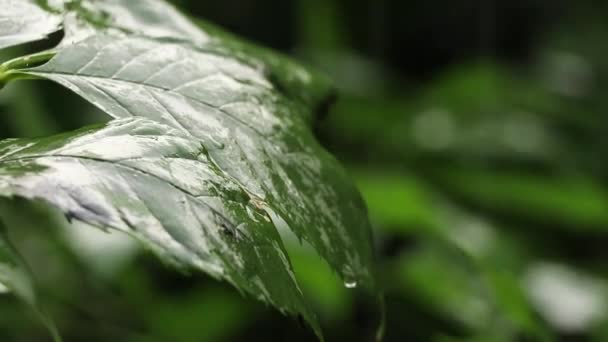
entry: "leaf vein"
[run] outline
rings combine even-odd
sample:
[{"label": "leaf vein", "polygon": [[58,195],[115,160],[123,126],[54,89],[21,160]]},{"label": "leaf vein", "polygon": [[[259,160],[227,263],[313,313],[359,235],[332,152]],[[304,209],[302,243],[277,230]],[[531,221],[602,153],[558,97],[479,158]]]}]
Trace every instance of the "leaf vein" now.
[{"label": "leaf vein", "polygon": [[[218,111],[232,119],[239,124],[253,131],[261,137],[267,138],[268,137],[256,128],[248,123],[237,117],[235,115],[209,103],[185,94],[177,92],[172,92],[171,89],[162,87],[157,85],[147,84],[143,84],[130,80],[115,78],[109,80],[140,86],[144,86],[164,92],[170,92],[210,108]],[[78,75],[66,72],[52,71],[36,70],[29,73],[34,74],[46,74],[53,75],[55,74],[62,75],[66,78],[73,77],[88,78],[104,80],[108,80],[108,78],[100,76],[81,74]],[[138,116],[129,111],[127,111],[133,116]],[[126,109],[122,104],[120,105]]]},{"label": "leaf vein", "polygon": [[215,214],[223,220],[233,225],[235,225],[227,217],[207,203],[203,201],[199,198],[200,195],[195,194],[172,182],[167,180],[160,176],[142,169],[129,165],[94,157],[60,154],[56,154],[52,155],[32,155],[23,157],[0,160],[2,162],[14,162],[28,160],[59,158],[65,158],[79,160],[87,160],[102,163],[108,163],[112,165],[124,168],[133,172],[137,172],[164,182],[179,191],[191,197],[211,210]]}]

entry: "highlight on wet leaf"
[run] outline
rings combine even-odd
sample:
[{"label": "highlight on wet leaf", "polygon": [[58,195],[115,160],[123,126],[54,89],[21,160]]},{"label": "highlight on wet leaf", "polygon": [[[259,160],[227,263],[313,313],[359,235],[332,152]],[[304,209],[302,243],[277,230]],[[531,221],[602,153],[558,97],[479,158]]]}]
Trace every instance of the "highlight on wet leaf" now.
[{"label": "highlight on wet leaf", "polygon": [[2,0],[9,10],[0,14],[0,47],[34,41],[63,28],[64,41],[51,50],[6,61],[0,67],[0,84],[23,79],[47,79],[62,85],[96,106],[113,119],[108,123],[39,139],[11,139],[0,142],[0,196],[42,200],[60,209],[68,217],[105,229],[121,230],[140,241],[167,263],[185,271],[201,271],[231,284],[241,291],[272,305],[285,313],[302,317],[321,338],[321,329],[299,286],[278,230],[286,229],[315,249],[341,278],[347,288],[364,287],[376,293],[372,239],[365,207],[356,187],[335,159],[318,144],[311,130],[316,115],[334,95],[329,81],[288,59],[242,42],[211,26],[203,30],[162,0],[57,1],[39,7],[34,1]]}]

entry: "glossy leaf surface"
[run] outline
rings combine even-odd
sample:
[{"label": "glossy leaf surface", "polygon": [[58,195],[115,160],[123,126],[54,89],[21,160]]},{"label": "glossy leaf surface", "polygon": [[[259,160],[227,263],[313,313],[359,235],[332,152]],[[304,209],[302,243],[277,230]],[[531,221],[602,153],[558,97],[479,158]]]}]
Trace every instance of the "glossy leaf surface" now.
[{"label": "glossy leaf surface", "polygon": [[316,142],[306,122],[306,117],[310,109],[278,92],[274,85],[255,69],[213,50],[208,51],[180,43],[160,41],[139,37],[118,37],[111,35],[96,35],[60,51],[57,56],[46,65],[32,70],[29,74],[51,79],[68,87],[114,117],[145,117],[175,128],[203,145],[220,170],[246,190],[261,206],[273,210],[284,219],[295,234],[311,243],[349,282],[358,281],[371,285],[369,270],[371,255],[369,230],[360,222],[366,222],[364,206],[348,177],[337,164]]},{"label": "glossy leaf surface", "polygon": [[148,246],[166,261],[183,269],[196,269],[232,283],[238,288],[293,314],[302,313],[309,321],[314,322],[305,307],[280,238],[269,217],[241,187],[223,174],[209,157],[208,152],[201,144],[178,130],[144,119],[117,119],[104,128],[85,129],[75,133],[37,140],[9,140],[0,145],[0,195],[42,199],[60,208],[68,217],[87,222],[102,228],[109,227],[131,234]]},{"label": "glossy leaf surface", "polygon": [[289,229],[299,238],[308,242],[338,272],[349,287],[360,285],[375,290],[371,236],[365,207],[356,189],[342,168],[315,140],[311,128],[316,110],[325,106],[332,93],[327,81],[285,58],[242,42],[214,28],[202,31],[166,3],[154,0],[137,2],[109,0],[96,2],[81,1],[65,3],[66,40],[56,49],[57,55],[41,67],[24,70],[18,60],[6,68],[7,79],[26,77],[47,78],[63,85],[94,104],[115,119],[110,125],[39,140],[10,140],[0,144],[0,195],[42,199],[62,209],[67,216],[104,228],[108,227],[128,232],[146,244],[166,261],[183,268],[194,268],[230,282],[238,288],[287,312],[304,316],[318,332],[315,320],[306,308],[277,229]]},{"label": "glossy leaf surface", "polygon": [[49,34],[57,30],[60,23],[59,17],[40,8],[34,1],[24,0],[0,0],[0,48],[3,48],[33,41],[43,39]]}]

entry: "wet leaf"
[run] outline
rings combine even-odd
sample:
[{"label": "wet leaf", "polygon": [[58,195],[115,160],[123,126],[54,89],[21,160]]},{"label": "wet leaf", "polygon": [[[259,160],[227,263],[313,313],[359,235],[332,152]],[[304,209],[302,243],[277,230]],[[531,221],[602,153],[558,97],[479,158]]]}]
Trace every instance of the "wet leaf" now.
[{"label": "wet leaf", "polygon": [[0,48],[3,48],[42,39],[47,35],[57,30],[60,23],[60,17],[54,14],[48,12],[41,8],[32,0],[0,0]]},{"label": "wet leaf", "polygon": [[173,38],[186,40],[198,44],[203,44],[209,41],[209,35],[201,30],[195,25],[180,13],[171,5],[164,1],[154,0],[141,0],[137,1],[119,0],[107,0],[95,2],[93,6],[101,15],[103,25],[119,28],[124,31],[159,38]]},{"label": "wet leaf", "polygon": [[257,70],[215,50],[206,51],[186,44],[160,41],[139,37],[118,37],[111,35],[97,35],[62,50],[48,64],[27,73],[53,80],[73,90],[115,118],[134,117],[145,117],[177,129],[203,145],[219,168],[236,182],[241,185],[260,207],[267,207],[277,212],[298,237],[308,241],[347,279],[358,280],[371,287],[370,261],[371,257],[370,237],[362,202],[347,176],[331,157],[316,142],[307,123],[308,108],[278,92],[275,86]]},{"label": "wet leaf", "polygon": [[146,244],[165,260],[180,267],[197,269],[230,282],[236,287],[289,313],[302,315],[318,331],[317,323],[305,306],[277,229],[289,229],[300,239],[308,242],[339,274],[349,287],[360,286],[375,290],[371,234],[365,207],[356,189],[342,168],[315,140],[311,127],[316,109],[325,107],[332,94],[328,81],[285,58],[241,42],[211,26],[203,32],[163,1],[147,0],[136,3],[116,0],[99,2],[78,1],[66,3],[65,21],[66,39],[56,50],[56,54],[47,64],[26,70],[19,60],[5,64],[7,80],[36,77],[49,79],[63,85],[94,104],[115,119],[109,125],[39,140],[10,140],[0,145],[0,195],[43,199],[61,208],[68,216],[103,228],[108,227],[128,232]]},{"label": "wet leaf", "polygon": [[314,325],[314,319],[305,306],[278,233],[269,217],[240,185],[220,170],[199,141],[176,129],[142,118],[128,118],[114,121],[104,127],[87,129],[54,137],[37,140],[13,140],[0,145],[0,195],[42,199],[60,208],[69,219],[77,219],[102,228],[108,227],[125,232],[140,240],[169,263],[185,270],[195,269],[228,281],[241,290],[269,303],[288,313],[301,313]]}]

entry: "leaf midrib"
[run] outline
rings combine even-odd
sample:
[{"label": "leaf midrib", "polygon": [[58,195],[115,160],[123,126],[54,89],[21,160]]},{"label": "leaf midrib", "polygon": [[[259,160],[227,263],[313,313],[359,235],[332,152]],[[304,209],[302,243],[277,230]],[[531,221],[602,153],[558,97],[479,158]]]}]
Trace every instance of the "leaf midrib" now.
[{"label": "leaf midrib", "polygon": [[[227,201],[239,204],[243,203],[227,198],[205,194],[197,195],[157,175],[130,165],[123,164],[119,162],[112,161],[101,158],[97,158],[88,156],[81,156],[65,154],[55,154],[53,155],[31,155],[17,158],[13,158],[0,160],[0,165],[4,163],[24,161],[31,160],[69,158],[67,159],[85,160],[94,162],[110,164],[113,166],[121,167],[130,171],[140,173],[146,176],[154,178],[163,182],[171,186],[177,190],[192,198],[192,200],[203,205],[208,208],[211,212],[219,217],[226,222],[231,224],[233,229],[237,227],[235,223],[220,212],[205,202],[202,198],[209,197],[214,197],[219,198],[224,201]],[[188,251],[200,257],[198,252],[182,242],[178,238],[173,239]],[[118,227],[109,224],[103,225],[95,222],[87,222],[102,229],[105,227],[123,231]],[[215,254],[225,262],[224,257],[220,252]],[[264,295],[265,299],[270,302],[274,302],[271,297]],[[232,282],[231,278],[222,275],[222,278]],[[170,157],[160,157],[154,159],[174,159]],[[175,159],[194,160],[186,158],[173,158]],[[132,160],[127,158],[121,161]],[[131,223],[125,222],[129,227]],[[296,284],[296,288],[300,291],[299,287]],[[151,216],[155,215],[150,211]],[[288,309],[286,306],[282,309]],[[258,246],[263,248],[263,245]],[[171,232],[167,230],[169,234]],[[243,191],[242,187],[239,185]],[[121,220],[123,220],[121,215]]]},{"label": "leaf midrib", "polygon": [[[217,197],[223,200],[232,201],[229,199],[205,194],[197,195],[187,190],[172,182],[152,173],[142,169],[116,161],[112,161],[101,158],[61,154],[55,154],[53,155],[31,155],[24,157],[5,159],[0,160],[0,164],[5,163],[32,160],[59,158],[66,158],[80,160],[85,160],[109,164],[127,169],[133,172],[137,172],[156,179],[168,184],[178,190],[191,197],[208,208],[215,214],[216,214],[226,221],[236,226],[235,223],[230,220],[221,213],[208,204],[201,200],[201,197]],[[182,158],[174,158],[177,159],[192,160],[194,159]],[[171,159],[162,157],[156,159]],[[129,160],[128,158],[121,161]]]},{"label": "leaf midrib", "polygon": [[[127,80],[119,78],[111,78],[100,76],[83,74],[77,75],[65,72],[49,71],[40,71],[36,70],[31,72],[26,72],[34,75],[37,73],[47,74],[51,75],[56,74],[68,77],[77,77],[116,81],[134,85],[144,88],[148,87],[154,89],[164,92],[172,93],[182,97],[199,103],[212,109],[217,110],[244,127],[248,128],[262,138],[263,141],[267,143],[273,143],[269,140],[273,137],[264,135],[255,128],[226,111],[211,104],[187,95],[172,90],[172,89],[154,85],[142,84],[131,80]],[[133,113],[112,96],[110,96],[104,89],[104,93],[134,117],[145,118],[163,125],[167,125],[168,123],[139,115],[133,115]],[[215,163],[212,163],[217,167],[244,191],[251,196],[251,192],[235,177],[230,172],[226,172]],[[200,139],[190,131],[186,129],[185,133],[194,138]],[[172,117],[176,118],[167,107],[163,107]],[[262,184],[262,187],[268,192],[267,184]],[[183,124],[176,120],[178,125],[185,128]],[[263,145],[262,147],[265,153],[269,153]],[[253,168],[250,172],[256,172]],[[90,83],[96,87],[99,86]],[[234,141],[239,145],[238,141]]]},{"label": "leaf midrib", "polygon": [[[110,78],[101,76],[84,74],[72,74],[67,72],[55,71],[33,70],[31,71],[23,71],[19,72],[34,75],[40,74],[53,75],[61,75],[67,77],[76,77],[89,78],[108,81],[115,81],[143,87],[148,87],[163,92],[171,93],[193,101],[218,111],[230,118],[241,125],[253,131],[258,135],[266,140],[270,138],[270,137],[263,134],[256,128],[252,126],[230,113],[214,105],[191,96],[178,92],[174,91],[171,89],[155,85],[139,83],[135,81],[118,78]],[[186,133],[192,136],[197,137],[191,131],[186,129]],[[144,117],[140,115],[134,115],[130,110],[126,110],[134,117]],[[165,122],[161,122],[150,118],[147,118],[162,124],[166,124]],[[168,108],[164,107],[169,112]],[[112,114],[108,113],[109,115],[113,116]],[[112,97],[115,102],[116,100]]]}]

